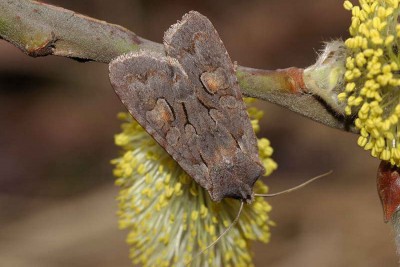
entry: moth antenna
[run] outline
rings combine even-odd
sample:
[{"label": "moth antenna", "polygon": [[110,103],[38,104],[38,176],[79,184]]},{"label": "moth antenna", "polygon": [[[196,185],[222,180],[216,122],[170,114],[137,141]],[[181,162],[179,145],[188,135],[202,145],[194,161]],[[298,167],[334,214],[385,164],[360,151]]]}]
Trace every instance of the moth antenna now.
[{"label": "moth antenna", "polygon": [[241,200],[241,204],[237,215],[233,222],[224,230],[222,234],[220,234],[218,238],[209,245],[195,256],[192,260],[188,262],[186,266],[189,266],[192,261],[203,254],[205,252],[219,242],[219,240],[227,234],[237,223],[242,212],[244,206],[244,202],[245,201]]},{"label": "moth antenna", "polygon": [[332,169],[331,171],[328,172],[317,176],[308,180],[305,182],[292,188],[290,188],[286,190],[275,193],[267,194],[254,194],[255,197],[272,197],[289,193],[297,190],[319,179],[329,175],[333,173]]}]

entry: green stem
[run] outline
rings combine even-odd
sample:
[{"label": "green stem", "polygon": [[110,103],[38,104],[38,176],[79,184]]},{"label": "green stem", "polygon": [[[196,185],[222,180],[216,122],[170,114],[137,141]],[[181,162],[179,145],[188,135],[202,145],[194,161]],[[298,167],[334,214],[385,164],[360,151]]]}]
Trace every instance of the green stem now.
[{"label": "green stem", "polygon": [[277,104],[306,117],[330,127],[351,132],[358,132],[351,121],[344,117],[339,115],[329,107],[327,103],[323,101],[315,95],[309,94],[303,80],[303,69],[295,68],[280,69],[272,71],[266,70],[260,70],[238,66],[237,70],[237,74],[240,86],[244,95],[261,99]]},{"label": "green stem", "polygon": [[134,33],[118,25],[111,24],[82,15],[69,10],[38,2],[23,0],[0,0],[0,37],[12,43],[28,55],[35,57],[41,56],[54,55],[72,58],[84,61],[94,61],[107,63],[117,56],[127,52],[142,49],[146,49],[156,51],[163,51],[162,45],[149,41],[138,36]]}]

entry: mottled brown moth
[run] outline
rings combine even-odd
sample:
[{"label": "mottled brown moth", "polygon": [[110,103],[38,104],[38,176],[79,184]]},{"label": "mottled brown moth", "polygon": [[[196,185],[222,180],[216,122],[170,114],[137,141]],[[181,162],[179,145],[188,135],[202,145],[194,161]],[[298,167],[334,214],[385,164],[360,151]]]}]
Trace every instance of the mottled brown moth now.
[{"label": "mottled brown moth", "polygon": [[134,52],[120,56],[112,61],[109,66],[111,83],[118,96],[133,116],[144,128],[178,163],[193,179],[209,192],[212,200],[219,201],[226,197],[235,198],[250,203],[255,196],[270,197],[293,191],[330,173],[323,174],[293,188],[275,194],[254,194],[252,189],[254,184],[265,172],[258,155],[257,140],[245,107],[235,73],[234,66],[218,34],[210,21],[204,16],[192,10],[179,22],[171,26],[164,36],[165,55],[151,52]]},{"label": "mottled brown moth", "polygon": [[250,202],[253,198],[253,185],[265,172],[258,155],[257,140],[245,107],[235,73],[234,66],[218,34],[212,24],[205,16],[193,11],[184,16],[182,20],[173,26],[165,33],[164,44],[166,55],[146,52],[135,52],[118,57],[110,63],[110,80],[117,94],[132,115],[144,128],[178,163],[193,179],[209,192],[212,200],[217,201],[227,197],[236,198]]}]

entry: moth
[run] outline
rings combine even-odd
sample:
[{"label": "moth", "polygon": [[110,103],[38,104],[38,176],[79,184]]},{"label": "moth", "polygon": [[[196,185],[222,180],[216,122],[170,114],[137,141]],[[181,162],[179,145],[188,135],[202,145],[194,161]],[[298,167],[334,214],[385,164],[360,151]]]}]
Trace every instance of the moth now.
[{"label": "moth", "polygon": [[133,116],[194,180],[207,190],[214,202],[228,197],[250,202],[254,199],[253,184],[266,172],[258,156],[257,140],[245,107],[235,73],[234,66],[218,34],[210,21],[200,13],[192,11],[185,15],[181,21],[171,26],[164,36],[164,44],[166,55],[146,52],[134,52],[120,56],[112,61],[109,66],[111,84],[122,102]]},{"label": "moth", "polygon": [[122,102],[131,114],[138,122],[196,182],[206,189],[213,201],[219,201],[225,198],[233,198],[241,200],[241,205],[236,217],[217,239],[196,255],[198,256],[217,243],[238,221],[245,202],[251,203],[255,197],[271,197],[291,192],[330,173],[318,176],[290,189],[271,194],[253,194],[254,183],[266,172],[258,155],[257,139],[250,122],[235,73],[234,66],[218,34],[209,20],[198,12],[192,11],[182,17],[181,21],[171,26],[164,36],[165,55],[147,52],[134,52],[119,56],[110,63],[109,67],[111,84]]}]

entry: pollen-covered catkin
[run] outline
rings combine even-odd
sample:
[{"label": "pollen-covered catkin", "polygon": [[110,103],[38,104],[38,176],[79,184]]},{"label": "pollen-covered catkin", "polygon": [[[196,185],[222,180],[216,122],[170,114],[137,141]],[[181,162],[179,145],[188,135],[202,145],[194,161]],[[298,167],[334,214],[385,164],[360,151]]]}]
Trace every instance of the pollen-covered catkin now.
[{"label": "pollen-covered catkin", "polygon": [[[209,245],[228,227],[235,217],[240,205],[240,201],[227,198],[218,203],[211,200],[208,193],[189,176],[181,168],[141,127],[128,113],[122,113],[118,116],[123,121],[121,133],[115,136],[115,143],[122,148],[123,155],[111,162],[115,165],[114,174],[117,178],[116,183],[121,189],[118,198],[119,208],[118,212],[120,227],[130,231],[127,240],[131,247],[130,255],[134,263],[146,266],[183,266],[190,261],[190,266],[253,266],[250,248],[250,243],[253,239],[267,243],[270,237],[270,226],[274,224],[269,218],[268,213],[272,207],[262,198],[258,198],[250,205],[245,205],[237,225],[213,247],[197,258],[198,253]],[[268,140],[263,138],[258,140],[260,158],[267,171],[267,176],[278,166],[271,158],[273,151]],[[262,116],[262,112],[251,106],[248,110],[253,127],[259,129],[258,121]],[[264,193],[269,190],[259,179],[254,186],[254,191],[258,193]]]},{"label": "pollen-covered catkin", "polygon": [[349,1],[344,1],[344,8],[352,12],[352,21],[349,30],[351,37],[346,40],[347,53],[345,78],[346,82],[345,90],[337,96],[339,100],[346,102],[346,115],[355,117],[355,125],[360,131],[360,136],[358,140],[358,144],[371,152],[371,155],[385,161],[389,161],[394,165],[400,166],[400,136],[399,127],[400,105],[400,75],[399,71],[400,63],[398,40],[400,36],[400,27],[398,23],[399,10],[399,0],[360,0],[360,5],[354,5]]}]

